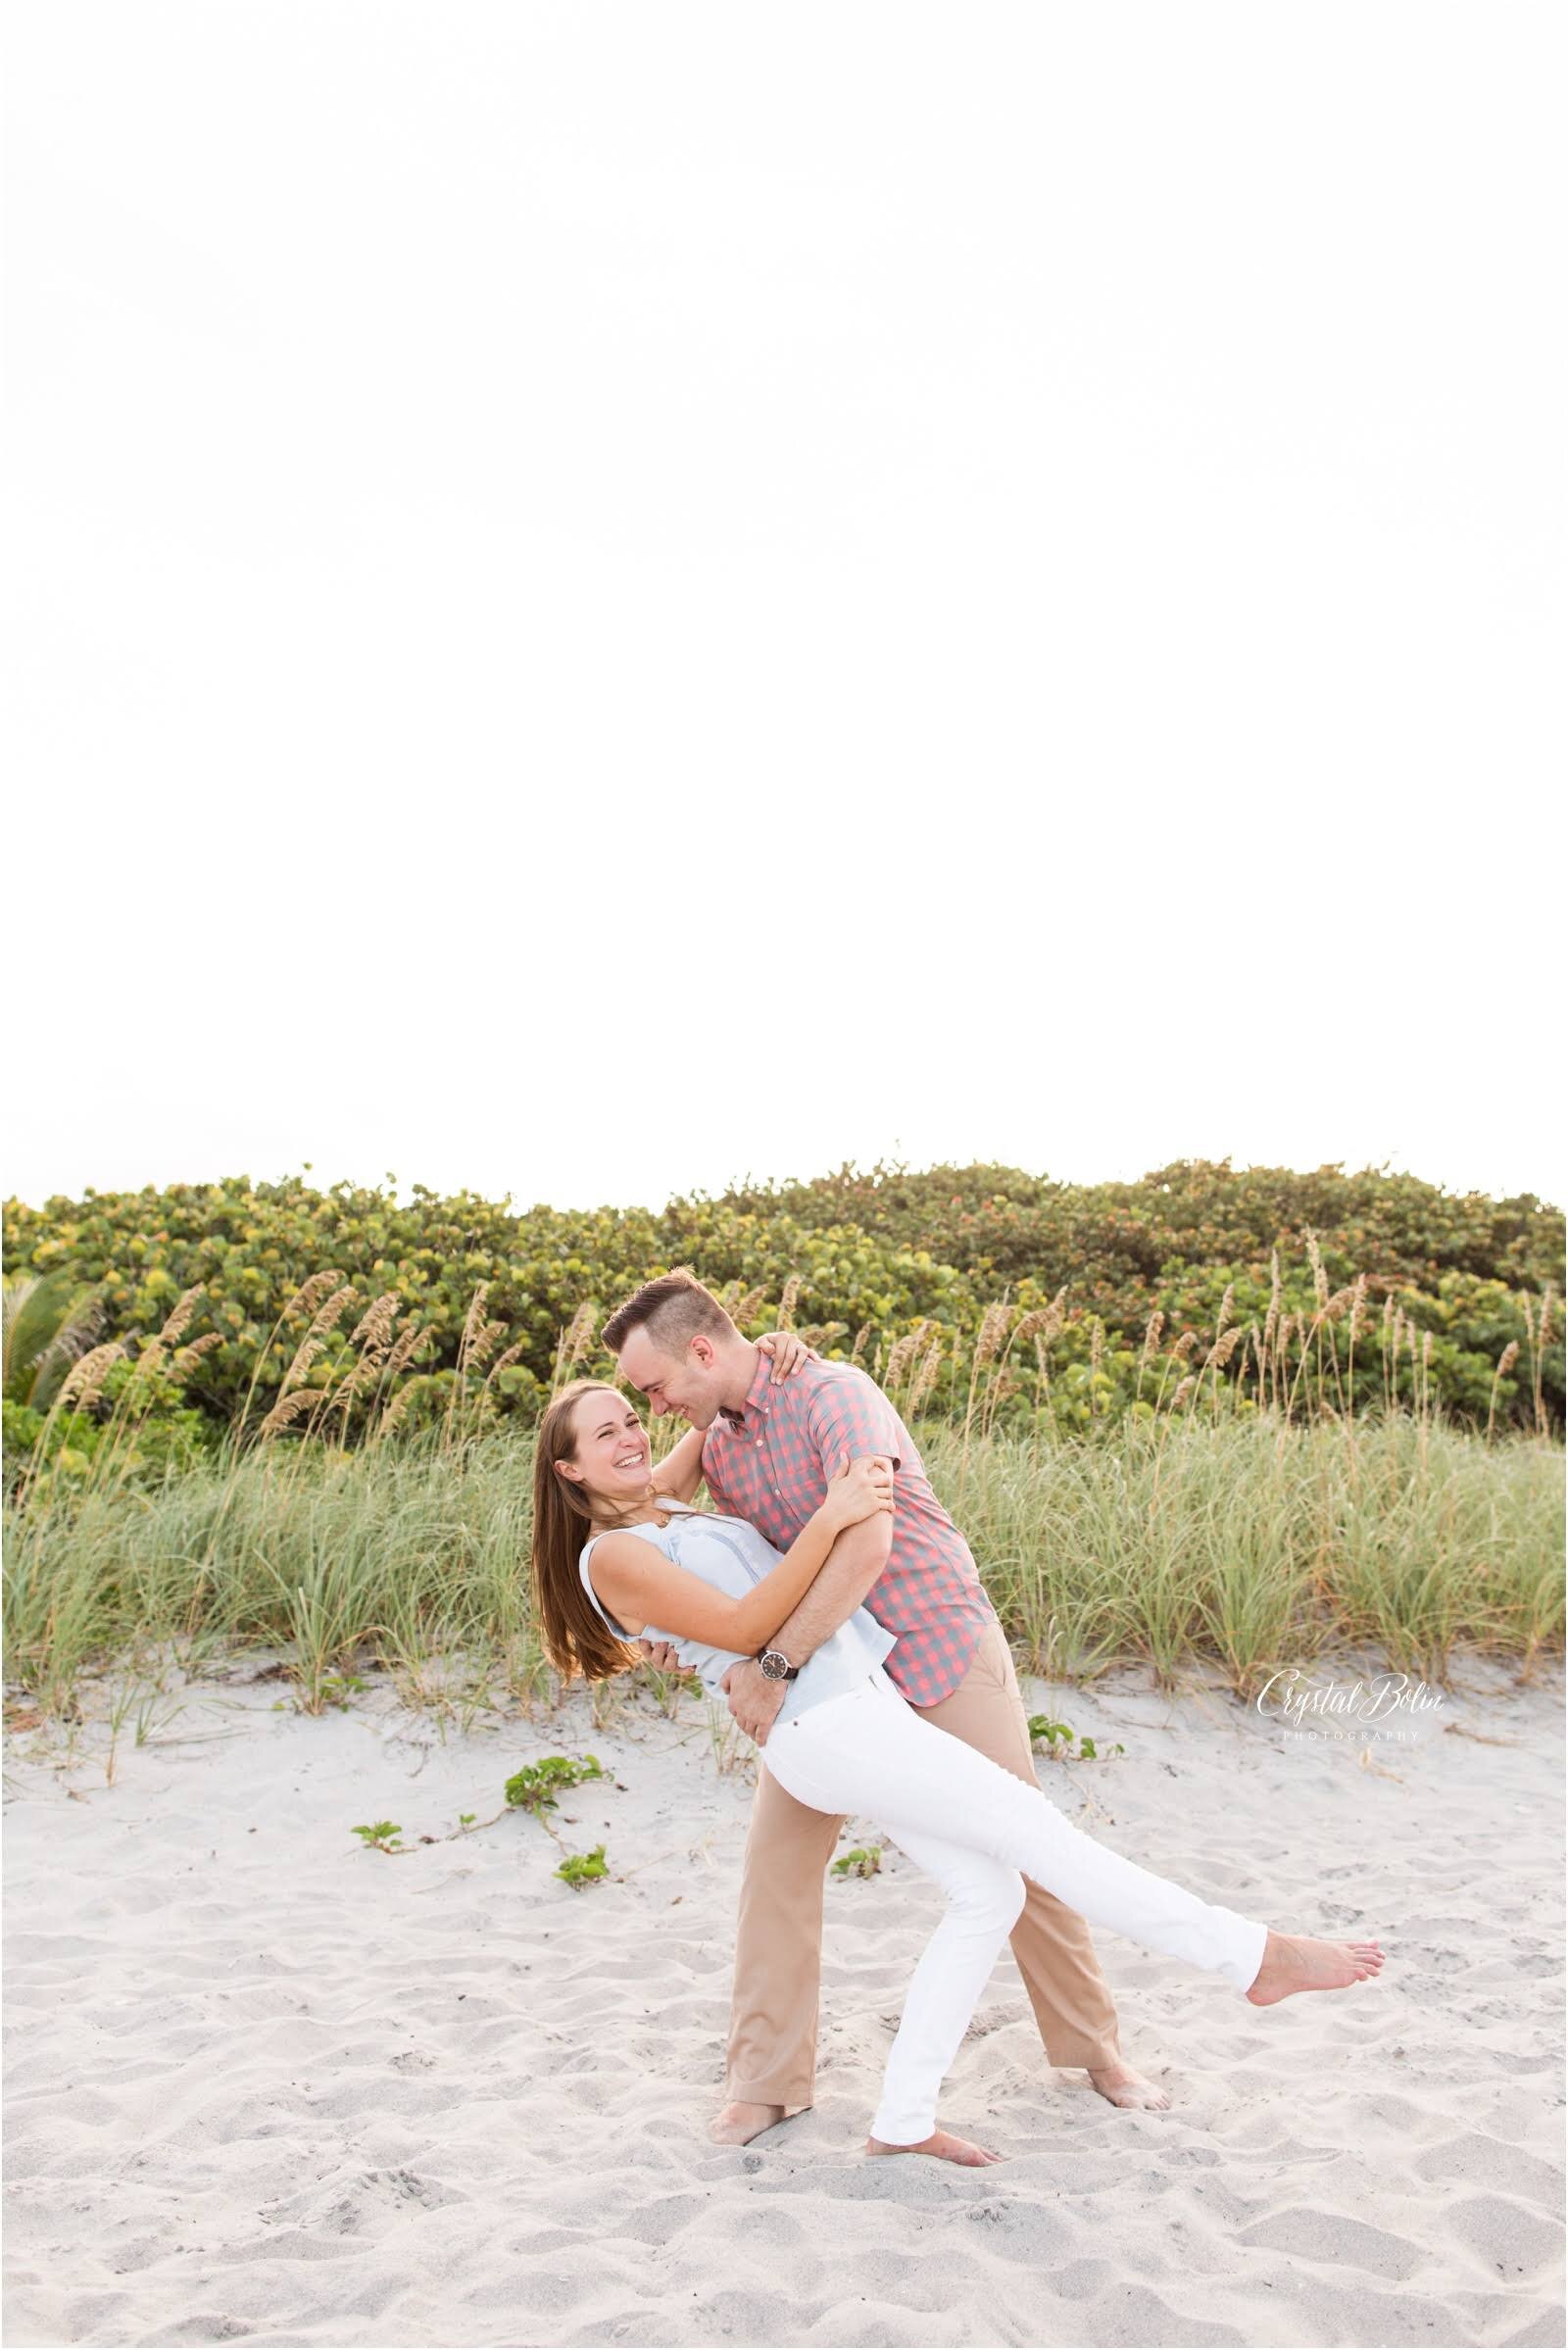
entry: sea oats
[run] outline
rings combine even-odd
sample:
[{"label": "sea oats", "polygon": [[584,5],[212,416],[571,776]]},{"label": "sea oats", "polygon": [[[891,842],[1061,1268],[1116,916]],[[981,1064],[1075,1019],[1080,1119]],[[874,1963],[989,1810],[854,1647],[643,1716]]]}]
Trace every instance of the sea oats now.
[{"label": "sea oats", "polygon": [[477,1371],[483,1368],[500,1340],[505,1336],[507,1325],[503,1320],[487,1321],[477,1332],[467,1350],[464,1363],[465,1371]]},{"label": "sea oats", "polygon": [[312,1408],[321,1400],[320,1390],[298,1388],[291,1393],[280,1397],[263,1420],[258,1431],[259,1438],[266,1439],[288,1426],[304,1412]]},{"label": "sea oats", "polygon": [[402,1301],[396,1291],[378,1296],[362,1316],[350,1335],[353,1343],[358,1345],[363,1341],[366,1348],[384,1347],[389,1342],[392,1329],[402,1309]]},{"label": "sea oats", "polygon": [[346,1420],[349,1409],[356,1397],[378,1377],[378,1367],[374,1358],[367,1355],[359,1358],[340,1380],[331,1396],[333,1409],[341,1412]]},{"label": "sea oats", "polygon": [[320,1300],[337,1284],[338,1274],[330,1268],[323,1268],[312,1274],[284,1306],[278,1319],[287,1319],[297,1314],[314,1315]]},{"label": "sea oats", "polygon": [[[490,1285],[488,1281],[481,1281],[476,1286],[466,1314],[458,1350],[457,1366],[460,1372],[466,1368],[469,1351],[474,1344],[482,1326],[484,1301]],[[584,1308],[580,1306],[573,1318],[573,1330],[582,1319]]]},{"label": "sea oats", "polygon": [[781,1331],[790,1331],[793,1327],[793,1318],[803,1285],[801,1277],[792,1273],[786,1281],[780,1301],[778,1326]]},{"label": "sea oats", "polygon": [[414,1384],[410,1383],[404,1386],[391,1400],[382,1414],[376,1429],[376,1435],[378,1439],[389,1434],[398,1426],[405,1415],[416,1390]]},{"label": "sea oats", "polygon": [[1266,1355],[1271,1353],[1276,1342],[1282,1303],[1282,1283],[1278,1250],[1276,1247],[1271,1252],[1271,1285],[1269,1301],[1265,1317],[1263,1333],[1263,1349]]},{"label": "sea oats", "polygon": [[1005,1303],[998,1301],[988,1305],[984,1312],[975,1346],[974,1362],[978,1369],[995,1358],[1006,1335],[1009,1318],[1009,1310]]},{"label": "sea oats", "polygon": [[323,1338],[332,1331],[348,1307],[355,1301],[356,1292],[352,1286],[345,1285],[328,1297],[318,1311],[312,1326],[315,1333]]},{"label": "sea oats", "polygon": [[593,1300],[585,1299],[576,1309],[562,1336],[557,1355],[556,1378],[559,1383],[564,1373],[569,1375],[582,1357],[588,1353],[593,1344],[597,1307]]},{"label": "sea oats", "polygon": [[1043,1362],[1047,1350],[1059,1333],[1063,1320],[1062,1305],[1065,1290],[1065,1285],[1046,1306],[1033,1308],[1026,1312],[1012,1332],[1004,1350],[1004,1359],[1018,1346],[1032,1341],[1037,1359]]},{"label": "sea oats", "polygon": [[1052,1309],[1049,1305],[1031,1309],[1024,1314],[1012,1332],[1007,1346],[1020,1346],[1049,1330],[1052,1319]]},{"label": "sea oats", "polygon": [[934,1389],[946,1355],[940,1337],[926,1352],[916,1370],[909,1389],[908,1407],[911,1414],[918,1411]]},{"label": "sea oats", "polygon": [[1312,1267],[1316,1301],[1321,1306],[1326,1302],[1329,1293],[1328,1281],[1322,1261],[1317,1236],[1312,1227],[1306,1227],[1304,1233],[1305,1248]]},{"label": "sea oats", "polygon": [[1500,1382],[1514,1367],[1518,1360],[1520,1349],[1518,1341],[1514,1340],[1506,1344],[1495,1368],[1491,1389],[1487,1434],[1488,1442],[1492,1440],[1494,1430],[1496,1406]]},{"label": "sea oats", "polygon": [[100,1399],[104,1380],[114,1364],[125,1357],[126,1349],[122,1342],[110,1342],[90,1349],[74,1365],[59,1389],[56,1400],[58,1408],[86,1410]]},{"label": "sea oats", "polygon": [[185,1291],[179,1298],[154,1343],[172,1349],[182,1336],[194,1314],[196,1301],[203,1294],[203,1285],[197,1284]]},{"label": "sea oats", "polygon": [[285,1374],[279,1393],[279,1399],[300,1385],[315,1362],[324,1350],[324,1342],[309,1335],[301,1343]]},{"label": "sea oats", "polygon": [[502,1352],[492,1366],[487,1379],[487,1385],[503,1370],[513,1366],[526,1350],[526,1340],[516,1342]]},{"label": "sea oats", "polygon": [[911,1331],[893,1344],[889,1352],[883,1384],[891,1388],[906,1371],[916,1355],[923,1350],[933,1326],[928,1317],[922,1317]]},{"label": "sea oats", "polygon": [[389,1380],[401,1372],[429,1337],[428,1325],[415,1324],[404,1331],[394,1344],[385,1363],[383,1375]]}]

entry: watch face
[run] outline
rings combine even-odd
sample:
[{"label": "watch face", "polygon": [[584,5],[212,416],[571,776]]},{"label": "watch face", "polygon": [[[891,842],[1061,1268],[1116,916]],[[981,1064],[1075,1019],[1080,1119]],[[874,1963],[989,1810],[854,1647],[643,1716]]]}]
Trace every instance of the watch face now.
[{"label": "watch face", "polygon": [[780,1680],[787,1678],[788,1670],[787,1661],[777,1652],[769,1650],[764,1652],[760,1661],[765,1678]]}]

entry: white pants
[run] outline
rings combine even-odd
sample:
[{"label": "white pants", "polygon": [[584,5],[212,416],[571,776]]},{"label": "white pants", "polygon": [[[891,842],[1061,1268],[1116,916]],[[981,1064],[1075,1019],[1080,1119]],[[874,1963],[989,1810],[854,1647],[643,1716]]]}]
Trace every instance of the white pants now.
[{"label": "white pants", "polygon": [[1268,1928],[1150,1873],[1076,1828],[1036,1788],[920,1717],[879,1666],[863,1684],[772,1727],[760,1760],[789,1794],[808,1808],[873,1819],[911,1860],[945,1888],[949,1907],[915,1967],[870,2133],[887,2144],[916,2144],[935,2130],[937,2097],[994,1965],[1025,1903],[1025,1875],[1082,1915],[1089,1925],[1109,1928],[1149,1947],[1217,1973],[1238,1990],[1250,1988],[1261,1965]]}]

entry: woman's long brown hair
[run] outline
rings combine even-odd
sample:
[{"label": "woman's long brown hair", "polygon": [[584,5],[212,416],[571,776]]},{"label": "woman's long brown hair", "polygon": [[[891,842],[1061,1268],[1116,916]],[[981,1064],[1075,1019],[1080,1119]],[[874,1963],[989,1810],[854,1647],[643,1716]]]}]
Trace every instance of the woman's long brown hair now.
[{"label": "woman's long brown hair", "polygon": [[[579,1574],[579,1553],[595,1528],[582,1486],[558,1474],[556,1462],[575,1459],[574,1408],[584,1395],[601,1391],[624,1407],[628,1398],[603,1381],[580,1378],[563,1389],[547,1408],[536,1439],[531,1567],[534,1594],[546,1654],[564,1680],[579,1674],[590,1682],[605,1679],[643,1661],[635,1649],[612,1635],[584,1591]],[[670,1511],[681,1512],[681,1504],[670,1502]]]}]

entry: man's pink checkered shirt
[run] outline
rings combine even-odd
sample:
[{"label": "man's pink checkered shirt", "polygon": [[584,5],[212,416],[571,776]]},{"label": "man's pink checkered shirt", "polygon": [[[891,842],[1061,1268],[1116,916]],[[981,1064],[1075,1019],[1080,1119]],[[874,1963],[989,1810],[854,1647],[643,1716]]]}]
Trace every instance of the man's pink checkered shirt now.
[{"label": "man's pink checkered shirt", "polygon": [[741,1415],[719,1414],[708,1431],[703,1451],[703,1473],[715,1508],[750,1521],[781,1551],[789,1547],[825,1496],[828,1478],[848,1454],[892,1456],[896,1466],[892,1548],[887,1564],[863,1602],[878,1622],[898,1637],[884,1668],[907,1700],[917,1706],[933,1706],[958,1687],[982,1632],[995,1618],[968,1545],[934,1494],[909,1434],[886,1395],[865,1373],[841,1361],[806,1361],[782,1383],[772,1384],[770,1357],[760,1353],[758,1370]]}]

